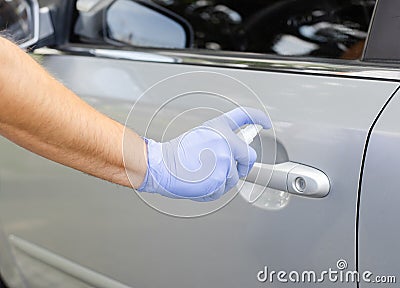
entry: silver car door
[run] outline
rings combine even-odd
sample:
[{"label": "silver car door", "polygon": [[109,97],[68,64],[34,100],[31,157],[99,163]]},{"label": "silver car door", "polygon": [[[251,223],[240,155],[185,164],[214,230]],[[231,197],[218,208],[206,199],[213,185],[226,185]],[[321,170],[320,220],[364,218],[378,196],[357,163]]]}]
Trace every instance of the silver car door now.
[{"label": "silver car door", "polygon": [[[399,85],[395,82],[369,78],[347,72],[342,75],[319,75],[309,72],[294,72],[296,62],[277,60],[274,64],[291,68],[274,71],[263,71],[258,68],[264,63],[254,63],[258,69],[219,68],[184,64],[184,60],[173,63],[160,62],[158,58],[137,62],[133,51],[130,60],[114,59],[109,56],[51,55],[41,54],[41,63],[59,79],[92,105],[117,120],[123,123],[136,99],[148,88],[167,77],[199,70],[227,75],[243,82],[257,94],[270,113],[275,129],[279,162],[295,162],[319,169],[329,177],[331,188],[328,196],[318,199],[294,195],[279,209],[269,209],[268,198],[253,206],[239,195],[223,208],[206,216],[194,218],[173,217],[155,210],[140,199],[133,190],[113,185],[61,166],[34,155],[5,140],[1,139],[0,202],[0,215],[4,230],[12,246],[18,267],[31,287],[53,287],[57,281],[73,287],[79,282],[96,287],[262,287],[270,284],[276,287],[309,287],[313,281],[320,287],[356,287],[356,284],[330,280],[324,270],[355,269],[355,247],[357,192],[363,152],[368,130],[382,107]],[[254,99],[237,93],[238,87],[213,82],[211,77],[204,90],[217,91],[222,85],[225,93],[240,105],[258,107]],[[159,106],[157,98],[153,94],[131,124],[137,131],[143,131],[143,123]],[[170,133],[177,134],[200,123],[205,115],[194,113],[184,116]],[[196,104],[182,101],[165,108],[166,113],[174,114]],[[170,200],[167,206],[173,210],[183,204],[188,210],[197,208],[197,203]],[[194,77],[179,85],[186,88],[197,87],[200,80]],[[150,136],[158,140],[163,136],[156,128]],[[326,71],[333,71],[338,66],[326,64]],[[264,155],[273,155],[273,151],[265,147]],[[279,271],[287,272],[285,277],[276,278]],[[268,279],[263,279],[262,272],[268,270]],[[176,86],[169,87],[173,93]],[[296,271],[300,276],[296,282]],[[209,101],[209,108],[215,104]]]}]

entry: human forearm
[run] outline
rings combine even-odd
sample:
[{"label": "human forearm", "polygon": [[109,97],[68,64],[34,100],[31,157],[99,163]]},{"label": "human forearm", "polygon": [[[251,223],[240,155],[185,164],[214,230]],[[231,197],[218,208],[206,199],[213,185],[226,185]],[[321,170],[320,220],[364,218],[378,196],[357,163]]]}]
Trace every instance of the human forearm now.
[{"label": "human forearm", "polygon": [[[0,133],[11,140],[27,149],[52,160],[106,180],[130,187],[125,171],[122,155],[123,126],[98,112],[53,78],[33,60],[16,46],[5,40],[0,38],[0,102]],[[145,143],[138,135],[131,131],[127,130],[130,150],[126,168],[136,177],[131,177],[134,187],[139,186],[143,179],[147,167]]]},{"label": "human forearm", "polygon": [[[172,140],[162,143],[149,139],[147,144],[133,131],[126,129],[119,123],[98,112],[53,78],[29,56],[12,43],[0,38],[0,133],[24,148],[57,162],[103,179],[126,186],[132,186],[139,191],[151,192],[174,198],[202,201],[209,201],[217,199],[236,185],[239,179],[245,177],[252,167],[257,157],[256,151],[250,147],[234,133],[240,127],[250,124],[260,124],[265,130],[272,127],[270,120],[262,111],[252,108],[237,108],[216,118],[212,119]],[[203,156],[204,151],[212,153],[207,157]]]}]

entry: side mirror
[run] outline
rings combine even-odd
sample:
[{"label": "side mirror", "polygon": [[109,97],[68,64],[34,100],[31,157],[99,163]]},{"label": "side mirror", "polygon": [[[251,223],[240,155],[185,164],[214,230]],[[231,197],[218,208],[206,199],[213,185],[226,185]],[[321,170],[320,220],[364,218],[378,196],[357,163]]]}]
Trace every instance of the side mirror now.
[{"label": "side mirror", "polygon": [[11,39],[22,47],[24,48],[36,43],[39,38],[39,8],[38,3],[34,0],[18,0],[8,1],[0,0],[0,34]]},{"label": "side mirror", "polygon": [[50,15],[49,9],[45,8],[40,9],[37,0],[0,0],[0,35],[8,38],[12,40],[22,48],[26,48],[33,45],[36,45],[43,40],[42,44],[48,44],[44,40],[53,36],[54,30]]},{"label": "side mirror", "polygon": [[190,27],[183,19],[179,19],[176,15],[172,15],[165,11],[157,10],[157,7],[147,6],[150,4],[128,0],[117,0],[107,8],[105,17],[106,27],[106,37],[110,40],[120,42],[131,45],[141,47],[166,48],[184,48],[189,46],[191,41],[190,36]]}]

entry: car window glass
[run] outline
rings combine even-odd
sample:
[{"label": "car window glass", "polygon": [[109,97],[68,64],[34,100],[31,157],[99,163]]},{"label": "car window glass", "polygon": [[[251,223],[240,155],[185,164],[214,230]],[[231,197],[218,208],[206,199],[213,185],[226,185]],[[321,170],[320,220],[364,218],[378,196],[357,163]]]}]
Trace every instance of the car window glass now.
[{"label": "car window glass", "polygon": [[[184,20],[191,29],[184,29],[190,33],[191,42],[186,49],[202,49],[224,51],[233,51],[280,55],[285,56],[334,58],[339,59],[357,59],[361,57],[374,7],[376,0],[250,0],[244,1],[222,0],[152,0],[146,2],[136,1],[140,3],[150,3],[152,8],[158,11],[167,11],[169,15],[174,15],[178,18]],[[90,42],[94,40],[81,37],[79,29],[75,29],[77,40]],[[95,35],[105,33],[104,26]]]}]

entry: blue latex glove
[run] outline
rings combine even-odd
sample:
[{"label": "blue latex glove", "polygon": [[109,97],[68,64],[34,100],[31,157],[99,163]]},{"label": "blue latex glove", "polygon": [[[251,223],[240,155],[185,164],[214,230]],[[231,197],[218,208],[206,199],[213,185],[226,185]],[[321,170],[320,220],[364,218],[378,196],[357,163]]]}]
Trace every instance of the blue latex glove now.
[{"label": "blue latex glove", "polygon": [[271,128],[271,123],[268,117],[262,111],[251,108],[237,108],[229,112],[206,122],[199,126],[168,142],[159,143],[149,139],[145,139],[147,143],[148,159],[148,169],[144,181],[137,191],[143,191],[157,193],[168,197],[189,199],[197,201],[209,201],[217,199],[236,185],[239,179],[245,177],[251,169],[257,157],[256,151],[239,138],[234,131],[246,124],[259,124],[265,129]]}]

